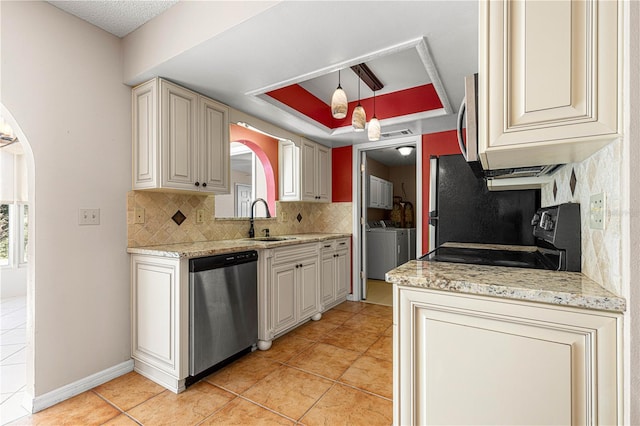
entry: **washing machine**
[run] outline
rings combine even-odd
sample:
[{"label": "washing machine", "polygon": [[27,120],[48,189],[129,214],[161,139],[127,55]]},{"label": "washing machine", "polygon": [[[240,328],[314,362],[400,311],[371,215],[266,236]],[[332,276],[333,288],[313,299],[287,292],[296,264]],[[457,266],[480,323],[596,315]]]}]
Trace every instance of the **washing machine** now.
[{"label": "washing machine", "polygon": [[367,233],[367,277],[370,279],[385,280],[385,273],[408,261],[409,259],[409,233],[407,229],[403,228],[370,227]]}]

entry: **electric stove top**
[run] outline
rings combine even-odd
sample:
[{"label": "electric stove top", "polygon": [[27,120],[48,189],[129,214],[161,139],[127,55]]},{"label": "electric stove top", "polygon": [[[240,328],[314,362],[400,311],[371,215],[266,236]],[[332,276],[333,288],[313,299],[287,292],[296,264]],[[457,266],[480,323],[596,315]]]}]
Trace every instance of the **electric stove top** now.
[{"label": "electric stove top", "polygon": [[579,204],[573,203],[567,203],[538,209],[531,222],[533,234],[536,240],[537,247],[511,247],[507,249],[484,248],[469,244],[470,248],[461,243],[445,244],[422,256],[419,260],[430,261],[527,268],[548,270],[575,271],[579,272],[581,267],[581,241]]}]

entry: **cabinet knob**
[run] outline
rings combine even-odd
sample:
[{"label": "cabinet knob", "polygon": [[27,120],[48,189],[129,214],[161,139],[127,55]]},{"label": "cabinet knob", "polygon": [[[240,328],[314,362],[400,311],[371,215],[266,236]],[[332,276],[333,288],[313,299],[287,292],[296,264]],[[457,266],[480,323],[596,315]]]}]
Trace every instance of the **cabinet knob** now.
[{"label": "cabinet knob", "polygon": [[195,183],[196,188],[197,187],[201,186],[200,185],[200,184],[197,180]]},{"label": "cabinet knob", "polygon": [[205,187],[207,186],[207,183],[205,182],[203,182],[202,186]]}]

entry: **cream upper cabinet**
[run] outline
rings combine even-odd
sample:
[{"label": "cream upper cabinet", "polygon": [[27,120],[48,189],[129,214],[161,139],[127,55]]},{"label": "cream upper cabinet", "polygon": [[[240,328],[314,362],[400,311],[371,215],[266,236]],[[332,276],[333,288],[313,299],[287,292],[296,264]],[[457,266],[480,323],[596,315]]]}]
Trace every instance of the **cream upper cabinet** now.
[{"label": "cream upper cabinet", "polygon": [[429,290],[394,285],[394,424],[440,425],[445,424],[520,424],[607,425],[622,424],[622,382],[621,371],[622,315],[614,313]]},{"label": "cream upper cabinet", "polygon": [[620,6],[616,1],[587,0],[583,1],[484,1],[480,1],[478,107],[479,149],[482,162],[486,169],[553,164],[581,161],[618,137],[621,131],[621,108],[622,62]]},{"label": "cream upper cabinet", "polygon": [[226,106],[168,81],[156,78],[133,89],[132,93],[133,105],[133,189],[163,189],[218,193],[229,193],[229,112]]},{"label": "cream upper cabinet", "polygon": [[279,148],[280,188],[280,201],[300,201],[331,202],[331,149],[301,137],[301,147],[290,141],[280,141]]}]

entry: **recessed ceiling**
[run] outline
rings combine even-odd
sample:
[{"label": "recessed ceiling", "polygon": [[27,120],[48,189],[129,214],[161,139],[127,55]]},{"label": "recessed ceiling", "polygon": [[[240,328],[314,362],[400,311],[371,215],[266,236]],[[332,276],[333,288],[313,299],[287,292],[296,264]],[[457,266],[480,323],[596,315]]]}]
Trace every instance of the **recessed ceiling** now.
[{"label": "recessed ceiling", "polygon": [[47,1],[52,5],[97,26],[102,29],[121,38],[133,31],[156,16],[162,13],[179,1],[177,0],[149,1],[139,0],[79,1]]},{"label": "recessed ceiling", "polygon": [[[383,126],[413,121],[418,117],[432,117],[449,114],[452,110],[448,98],[429,52],[426,39],[422,38],[407,43],[401,51],[396,47],[383,51],[377,52],[364,63],[383,85],[374,95],[373,90],[365,84],[350,66],[355,64],[348,63],[341,69],[312,77],[302,81],[279,88],[253,92],[264,100],[295,115],[315,126],[328,136],[354,132],[351,126],[351,113],[359,103],[364,107],[368,121],[375,115]],[[349,105],[347,117],[343,119],[336,119],[331,116],[330,105],[332,94],[339,83],[347,94]]]}]

